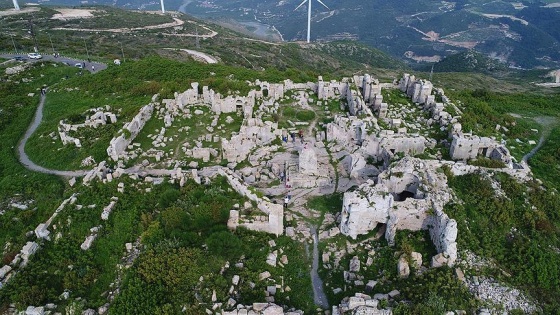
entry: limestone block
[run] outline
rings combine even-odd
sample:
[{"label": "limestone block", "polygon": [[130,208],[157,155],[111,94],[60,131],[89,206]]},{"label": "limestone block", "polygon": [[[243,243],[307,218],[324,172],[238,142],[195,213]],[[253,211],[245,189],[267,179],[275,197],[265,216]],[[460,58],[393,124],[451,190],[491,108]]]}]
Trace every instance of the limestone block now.
[{"label": "limestone block", "polygon": [[40,307],[28,306],[25,312],[25,315],[43,315],[45,314],[44,307]]},{"label": "limestone block", "polygon": [[413,263],[413,265],[415,269],[419,269],[422,265],[422,254],[417,252],[412,252],[411,255],[411,259]]},{"label": "limestone block", "polygon": [[238,275],[234,275],[232,279],[232,284],[237,286],[238,285],[240,280],[240,276]]},{"label": "limestone block", "polygon": [[375,287],[378,282],[373,280],[369,280],[366,285],[366,292],[370,292]]},{"label": "limestone block", "polygon": [[301,151],[299,155],[299,169],[300,173],[305,174],[317,174],[318,172],[317,168],[318,168],[317,156],[312,146],[305,145]]},{"label": "limestone block", "polygon": [[431,266],[434,268],[438,268],[448,264],[448,260],[444,255],[443,253],[440,253],[432,257],[432,259]]},{"label": "limestone block", "polygon": [[81,245],[80,248],[85,251],[89,249],[93,243],[97,236],[97,234],[93,234],[95,235],[89,235],[84,241]]},{"label": "limestone block", "polygon": [[363,298],[355,297],[350,297],[348,300],[348,309],[351,310],[352,310],[358,307],[358,306],[365,305],[365,301]]},{"label": "limestone block", "polygon": [[405,256],[401,256],[398,262],[397,267],[399,277],[404,278],[408,278],[408,277],[410,274],[410,268],[407,260]]},{"label": "limestone block", "polygon": [[262,280],[260,281],[267,279],[271,277],[271,276],[270,272],[266,271],[259,274],[259,280]]},{"label": "limestone block", "polygon": [[352,272],[359,272],[360,270],[360,261],[358,256],[354,256],[350,262],[349,265],[349,271]]},{"label": "limestone block", "polygon": [[0,280],[4,279],[6,276],[12,269],[9,265],[5,265],[1,268],[0,269]]},{"label": "limestone block", "polygon": [[38,225],[34,232],[35,232],[36,237],[40,239],[45,239],[49,240],[49,237],[50,233],[48,230],[48,226],[46,223],[42,223]]}]

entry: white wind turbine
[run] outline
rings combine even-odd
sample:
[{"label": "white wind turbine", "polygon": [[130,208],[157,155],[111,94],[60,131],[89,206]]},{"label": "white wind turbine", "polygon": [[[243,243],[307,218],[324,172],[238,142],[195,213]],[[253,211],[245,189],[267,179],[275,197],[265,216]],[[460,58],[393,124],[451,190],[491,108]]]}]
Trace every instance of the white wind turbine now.
[{"label": "white wind turbine", "polygon": [[19,5],[17,1],[18,0],[13,0],[13,2],[15,10],[18,10],[19,12],[20,8]]},{"label": "white wind turbine", "polygon": [[[300,5],[296,7],[295,11],[301,7],[306,2],[308,2],[308,23],[307,32],[307,43],[310,43],[310,39],[311,23],[311,14],[312,0],[303,0],[303,1]],[[329,7],[324,4],[321,0],[317,0],[318,2],[326,8],[330,10]]]}]

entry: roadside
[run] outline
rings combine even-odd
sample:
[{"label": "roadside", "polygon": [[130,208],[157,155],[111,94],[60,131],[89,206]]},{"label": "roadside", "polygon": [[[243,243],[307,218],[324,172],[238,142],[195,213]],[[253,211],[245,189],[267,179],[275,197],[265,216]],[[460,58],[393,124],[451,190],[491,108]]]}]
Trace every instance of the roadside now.
[{"label": "roadside", "polygon": [[83,60],[71,58],[63,56],[55,57],[52,55],[42,55],[42,59],[31,59],[25,54],[0,54],[0,58],[13,59],[17,57],[22,59],[22,61],[34,63],[44,61],[49,61],[56,62],[64,64],[68,66],[75,66],[81,64],[84,70],[94,73],[106,69],[107,65],[103,63],[94,61]]}]

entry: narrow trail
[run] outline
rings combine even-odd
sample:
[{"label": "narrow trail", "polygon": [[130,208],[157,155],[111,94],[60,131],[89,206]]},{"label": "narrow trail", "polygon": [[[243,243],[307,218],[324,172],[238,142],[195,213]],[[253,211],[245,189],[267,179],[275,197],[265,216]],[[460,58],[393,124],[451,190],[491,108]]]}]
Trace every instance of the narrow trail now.
[{"label": "narrow trail", "polygon": [[313,236],[313,256],[312,268],[310,272],[311,276],[312,283],[314,296],[314,300],[315,304],[325,310],[329,309],[329,305],[328,300],[323,288],[323,282],[318,273],[319,262],[318,239],[316,227],[312,225],[311,229],[311,233]]},{"label": "narrow trail", "polygon": [[546,140],[550,135],[553,129],[558,121],[558,119],[554,117],[542,116],[538,116],[540,117],[535,117],[535,121],[537,121],[543,127],[539,141],[536,147],[535,147],[528,153],[522,158],[522,162],[527,163],[529,159],[533,157],[544,144]]},{"label": "narrow trail", "polygon": [[36,130],[42,121],[44,104],[46,99],[46,95],[42,95],[33,120],[27,130],[24,136],[18,144],[17,151],[18,158],[21,164],[29,170],[47,174],[69,177],[77,177],[84,176],[88,171],[63,171],[48,169],[38,165],[31,161],[25,151],[25,147],[27,142],[31,136]]}]

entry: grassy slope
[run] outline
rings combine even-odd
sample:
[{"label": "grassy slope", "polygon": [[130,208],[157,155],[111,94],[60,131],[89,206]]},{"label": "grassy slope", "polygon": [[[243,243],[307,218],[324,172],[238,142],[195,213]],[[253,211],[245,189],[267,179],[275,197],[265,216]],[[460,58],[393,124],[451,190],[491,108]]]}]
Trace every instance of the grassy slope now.
[{"label": "grassy slope", "polygon": [[[6,264],[28,239],[24,236],[27,231],[32,230],[41,222],[45,221],[59,204],[64,191],[64,183],[58,178],[28,171],[19,164],[15,152],[18,141],[23,135],[33,116],[39,101],[38,94],[38,89],[44,84],[50,85],[58,81],[68,73],[68,69],[47,64],[43,67],[37,65],[23,74],[16,75],[11,82],[0,82],[0,132],[0,195],[0,209],[7,210],[5,214],[0,216],[0,244],[11,243],[3,258]],[[22,211],[7,206],[12,202],[23,202],[33,200],[30,206],[30,210]],[[24,83],[20,82],[22,78],[29,78],[32,82]],[[34,97],[27,96],[28,93],[35,93]]]}]

